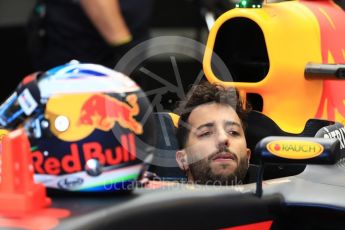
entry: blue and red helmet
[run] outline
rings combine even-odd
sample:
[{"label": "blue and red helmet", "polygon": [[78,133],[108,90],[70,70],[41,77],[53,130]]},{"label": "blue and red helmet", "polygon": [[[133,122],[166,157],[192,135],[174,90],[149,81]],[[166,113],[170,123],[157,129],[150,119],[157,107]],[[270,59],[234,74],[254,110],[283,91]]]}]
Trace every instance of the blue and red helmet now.
[{"label": "blue and red helmet", "polygon": [[94,64],[81,64],[77,62],[72,62],[41,73],[36,73],[28,76],[21,82],[16,91],[0,106],[0,125],[7,129],[15,129],[24,126],[30,139],[36,181],[44,183],[46,187],[62,190],[75,191],[110,191],[127,190],[138,178],[142,172],[144,165],[143,161],[148,161],[152,156],[155,138],[154,123],[151,106],[145,94],[136,83],[126,76],[109,68]]}]

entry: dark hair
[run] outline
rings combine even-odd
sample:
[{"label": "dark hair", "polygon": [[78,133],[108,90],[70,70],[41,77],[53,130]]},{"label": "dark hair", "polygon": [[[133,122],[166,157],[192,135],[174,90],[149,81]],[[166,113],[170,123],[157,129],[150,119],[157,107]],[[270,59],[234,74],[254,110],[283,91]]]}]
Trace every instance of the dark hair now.
[{"label": "dark hair", "polygon": [[240,119],[244,130],[245,130],[246,126],[246,118],[251,106],[247,103],[244,109],[243,104],[238,92],[234,87],[226,88],[220,85],[216,84],[212,84],[208,82],[204,82],[199,85],[193,86],[188,93],[185,100],[180,102],[177,112],[180,116],[177,129],[176,134],[179,144],[180,149],[184,148],[190,131],[190,127],[188,123],[188,119],[192,111],[197,107],[204,104],[213,102],[226,105],[230,105],[236,112]]}]

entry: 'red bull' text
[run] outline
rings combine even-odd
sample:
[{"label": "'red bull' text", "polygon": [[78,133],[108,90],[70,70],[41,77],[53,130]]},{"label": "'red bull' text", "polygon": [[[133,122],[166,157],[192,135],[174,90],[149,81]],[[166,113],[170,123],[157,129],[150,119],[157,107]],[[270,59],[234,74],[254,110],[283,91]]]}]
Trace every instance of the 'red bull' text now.
[{"label": "'red bull' text", "polygon": [[111,165],[116,165],[136,160],[136,150],[135,139],[134,134],[130,134],[126,135],[122,135],[120,138],[121,145],[116,147],[113,149],[103,149],[102,145],[98,142],[90,142],[82,144],[80,147],[75,143],[70,145],[70,152],[65,154],[61,159],[51,156],[46,156],[40,151],[36,151],[32,153],[34,168],[36,173],[43,174],[58,175],[62,173],[73,173],[78,172],[83,170],[84,166],[81,162],[81,158],[86,162],[91,159],[97,159],[101,164],[106,166]]}]

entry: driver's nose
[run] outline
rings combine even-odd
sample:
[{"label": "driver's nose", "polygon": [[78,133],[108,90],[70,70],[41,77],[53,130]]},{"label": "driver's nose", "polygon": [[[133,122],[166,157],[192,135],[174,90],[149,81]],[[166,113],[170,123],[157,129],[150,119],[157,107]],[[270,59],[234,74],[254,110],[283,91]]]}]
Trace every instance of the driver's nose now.
[{"label": "driver's nose", "polygon": [[218,139],[217,138],[218,145],[227,146],[229,146],[230,143],[228,134],[227,133],[225,130],[220,130],[218,133],[217,137]]}]

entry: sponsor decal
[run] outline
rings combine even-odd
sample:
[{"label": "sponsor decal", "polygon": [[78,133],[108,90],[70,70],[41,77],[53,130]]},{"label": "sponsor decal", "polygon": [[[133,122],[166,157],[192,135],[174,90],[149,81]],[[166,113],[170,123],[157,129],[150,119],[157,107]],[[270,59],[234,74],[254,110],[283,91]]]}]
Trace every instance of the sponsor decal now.
[{"label": "sponsor decal", "polygon": [[[320,31],[320,44],[322,60],[322,63],[345,63],[345,52],[344,39],[345,35],[344,16],[344,11],[331,1],[324,1],[320,2],[316,1],[301,1],[299,2],[309,8],[313,13],[318,22]],[[345,82],[341,81],[327,80],[323,80],[323,90],[318,108],[315,115],[316,118],[326,118],[329,120],[339,120],[345,118],[344,92]],[[338,112],[341,117],[336,116]]]},{"label": "sponsor decal", "polygon": [[31,94],[29,90],[27,89],[25,89],[18,97],[18,102],[21,107],[26,115],[30,115],[38,106],[38,104]]},{"label": "sponsor decal", "polygon": [[272,220],[269,220],[265,221],[254,223],[242,225],[234,226],[232,227],[222,228],[219,230],[255,230],[267,230],[271,229],[271,227],[273,222]]},{"label": "sponsor decal", "polygon": [[142,134],[143,130],[142,125],[133,117],[139,114],[139,107],[137,101],[137,96],[134,94],[129,95],[125,98],[128,104],[110,96],[101,94],[95,94],[90,97],[83,105],[81,111],[81,115],[79,119],[79,125],[87,125],[92,126],[97,129],[105,131],[109,131],[115,125],[116,121],[121,127],[126,128],[132,131],[136,134]]},{"label": "sponsor decal", "polygon": [[325,133],[323,137],[325,138],[329,138],[330,139],[335,138],[339,140],[340,142],[340,149],[344,149],[345,147],[345,127],[342,127],[340,128],[330,132]]},{"label": "sponsor decal", "polygon": [[97,159],[103,166],[110,165],[118,165],[124,163],[130,162],[136,160],[136,148],[135,137],[133,133],[121,135],[120,140],[120,145],[113,149],[109,148],[103,149],[102,144],[96,141],[84,143],[79,146],[75,143],[70,143],[70,152],[68,153],[62,154],[62,158],[58,158],[53,156],[46,156],[40,151],[35,151],[32,153],[33,161],[34,168],[36,173],[43,174],[57,175],[62,174],[69,173],[67,174],[78,172],[83,170],[84,166],[81,162],[86,162],[91,159]]},{"label": "sponsor decal", "polygon": [[77,177],[71,176],[73,177],[67,177],[63,179],[58,181],[58,186],[63,189],[70,190],[77,187],[80,187],[84,182],[83,178]]},{"label": "sponsor decal", "polygon": [[315,157],[319,155],[323,152],[324,148],[321,144],[309,141],[287,140],[278,140],[280,141],[275,141],[269,142],[266,146],[267,150],[274,155],[280,157],[290,159],[307,159]]}]

